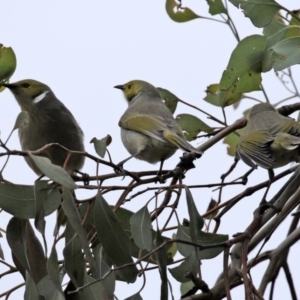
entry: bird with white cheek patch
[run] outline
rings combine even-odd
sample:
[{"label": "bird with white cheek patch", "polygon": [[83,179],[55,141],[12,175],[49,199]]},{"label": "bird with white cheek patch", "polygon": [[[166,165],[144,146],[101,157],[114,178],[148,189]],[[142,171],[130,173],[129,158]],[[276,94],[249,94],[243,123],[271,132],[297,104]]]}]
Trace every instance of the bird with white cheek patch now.
[{"label": "bird with white cheek patch", "polygon": [[[28,124],[19,129],[19,137],[22,150],[37,150],[50,143],[57,143],[71,150],[80,151],[84,151],[83,138],[83,133],[81,129],[72,114],[61,101],[56,98],[49,86],[35,80],[28,79],[4,85],[12,92],[22,111],[28,112],[29,120]],[[81,169],[84,163],[84,156],[76,155],[72,154],[69,158],[67,152],[59,147],[55,146],[51,146],[44,150],[41,155],[50,159],[53,164],[63,167],[70,175],[73,171]],[[42,173],[28,155],[25,159],[30,168],[38,175],[42,175]]]}]

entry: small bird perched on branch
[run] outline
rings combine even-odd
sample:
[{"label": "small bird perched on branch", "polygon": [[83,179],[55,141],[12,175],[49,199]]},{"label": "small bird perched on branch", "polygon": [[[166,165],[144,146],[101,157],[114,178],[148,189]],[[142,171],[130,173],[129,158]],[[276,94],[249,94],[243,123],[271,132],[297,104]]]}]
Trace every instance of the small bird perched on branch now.
[{"label": "small bird perched on branch", "polygon": [[[291,118],[283,116],[269,103],[261,103],[254,106],[250,111],[248,117],[248,122],[238,142],[236,151],[238,155],[245,163],[251,167],[256,168],[255,163],[269,171],[270,182],[268,187],[268,189],[274,176],[273,169],[284,166],[290,162],[300,162],[300,124]],[[266,190],[265,197],[268,190]]]},{"label": "small bird perched on branch", "polygon": [[175,153],[177,149],[181,149],[187,152],[194,152],[201,155],[203,152],[191,146],[186,140],[180,127],[175,120],[172,114],[164,104],[159,92],[154,86],[147,82],[140,80],[133,80],[126,83],[114,87],[122,90],[128,103],[128,107],[118,123],[121,128],[121,135],[122,141],[125,147],[131,155],[131,156],[120,163],[120,166],[133,157],[152,163],[160,162],[159,175],[162,169],[164,161],[169,158]]},{"label": "small bird perched on branch", "polygon": [[[27,79],[5,85],[13,94],[22,110],[27,112],[29,117],[29,121],[27,125],[19,128],[19,137],[22,150],[37,150],[50,143],[57,143],[71,150],[84,151],[83,138],[83,133],[81,129],[72,114],[61,101],[56,98],[49,86],[35,80]],[[53,164],[63,167],[70,175],[73,171],[81,169],[84,163],[84,156],[72,154],[68,156],[68,152],[56,146],[51,146],[43,151],[41,155],[50,159]],[[30,168],[38,175],[42,175],[41,172],[28,155],[25,159]]]}]

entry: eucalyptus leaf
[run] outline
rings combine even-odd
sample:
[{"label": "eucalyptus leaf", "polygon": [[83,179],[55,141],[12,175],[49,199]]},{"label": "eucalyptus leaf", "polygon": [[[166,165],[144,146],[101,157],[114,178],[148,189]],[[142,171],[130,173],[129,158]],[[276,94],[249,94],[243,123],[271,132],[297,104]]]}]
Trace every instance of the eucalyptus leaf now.
[{"label": "eucalyptus leaf", "polygon": [[181,7],[180,4],[177,3],[176,0],[166,0],[166,9],[167,13],[172,20],[176,22],[185,22],[190,21],[197,18],[201,18],[202,17],[196,14],[190,9]]},{"label": "eucalyptus leaf", "polygon": [[242,134],[243,129],[239,130],[235,131],[237,132],[233,132],[226,136],[223,141],[224,144],[227,144],[227,151],[228,155],[233,156],[237,155],[236,154],[236,147],[238,142],[240,138],[241,132]]},{"label": "eucalyptus leaf", "polygon": [[16,56],[12,48],[10,47],[4,47],[1,43],[0,45],[0,81],[8,81],[15,71],[17,63]]},{"label": "eucalyptus leaf", "polygon": [[[19,218],[24,219],[36,218],[36,204],[33,186],[17,185],[6,183],[0,183],[0,206],[3,210],[12,215]],[[47,197],[43,204],[44,206],[44,214],[45,216],[49,215],[59,207],[61,200],[60,192],[56,189],[52,189],[48,190]]]},{"label": "eucalyptus leaf", "polygon": [[90,267],[94,267],[94,260],[92,256],[91,251],[89,247],[89,242],[87,237],[87,233],[83,226],[81,224],[81,220],[79,212],[77,206],[76,206],[70,190],[66,189],[64,189],[64,191],[62,195],[63,198],[62,207],[67,217],[70,224],[78,236],[80,242],[88,261],[89,261]]},{"label": "eucalyptus leaf", "polygon": [[153,242],[152,241],[152,228],[150,214],[148,210],[147,205],[143,207],[131,217],[130,221],[131,225],[131,230],[133,238],[136,244],[141,250],[146,249],[147,251],[151,251],[152,249]]},{"label": "eucalyptus leaf", "polygon": [[270,53],[270,59],[274,61],[274,63],[273,67],[275,71],[280,71],[285,69],[293,65],[299,64],[300,62],[300,50],[299,46],[300,42],[300,37],[298,36],[296,37],[291,37],[281,41],[269,49]]},{"label": "eucalyptus leaf", "polygon": [[133,295],[129,297],[128,297],[125,299],[123,300],[143,300],[143,299],[140,295],[140,293],[137,293]]},{"label": "eucalyptus leaf", "polygon": [[222,99],[222,103],[223,107],[234,104],[241,99],[243,93],[255,91],[260,89],[261,82],[262,60],[264,57],[266,49],[266,37],[259,35],[253,35],[247,37],[240,41],[232,53],[226,70],[223,72],[219,87],[220,91],[224,92]]},{"label": "eucalyptus leaf", "polygon": [[198,134],[203,131],[208,133],[213,131],[211,127],[210,127],[201,120],[198,118],[192,115],[188,114],[178,114],[175,119],[183,131],[184,133],[185,138],[189,141],[196,139]]},{"label": "eucalyptus leaf", "polygon": [[59,166],[52,164],[50,160],[48,158],[34,155],[30,153],[29,154],[30,156],[36,165],[44,175],[45,175],[54,181],[69,189],[74,189],[77,187],[75,183],[68,173],[62,168]]},{"label": "eucalyptus leaf", "polygon": [[107,136],[99,140],[94,137],[94,138],[89,142],[94,144],[94,147],[96,152],[100,157],[104,158],[106,151],[107,146],[111,143],[112,139],[110,135],[107,135]]},{"label": "eucalyptus leaf", "polygon": [[15,123],[13,130],[20,129],[18,128],[26,127],[28,125],[29,121],[29,115],[27,111],[21,111],[18,115],[16,120]]},{"label": "eucalyptus leaf", "polygon": [[117,267],[122,266],[126,264],[133,264],[119,270],[122,275],[124,280],[129,283],[135,282],[138,272],[136,267],[133,263],[131,256],[131,242],[128,236],[125,232],[119,220],[103,197],[99,192],[95,201],[94,210],[95,226],[97,231],[98,237],[104,249],[109,256]]},{"label": "eucalyptus leaf", "polygon": [[206,0],[209,6],[209,13],[212,15],[222,14],[221,13],[227,14],[227,11],[222,1],[223,0]]},{"label": "eucalyptus leaf", "polygon": [[180,99],[175,95],[169,91],[165,89],[158,87],[157,88],[157,89],[160,93],[162,98],[164,101],[166,107],[170,110],[172,114],[174,113],[177,107],[177,104]]},{"label": "eucalyptus leaf", "polygon": [[[209,233],[200,231],[197,237],[197,244],[202,245],[211,245],[220,243],[224,242],[228,240],[228,235]],[[198,249],[198,260],[206,259],[210,259],[215,257],[224,251],[224,247],[219,247],[217,248],[205,249],[200,251]],[[180,225],[176,235],[177,239],[192,242],[191,236],[190,235],[190,231],[189,227],[185,227]],[[184,243],[177,243],[178,250],[184,257],[188,256],[194,251],[195,247],[190,245],[182,244]]]}]

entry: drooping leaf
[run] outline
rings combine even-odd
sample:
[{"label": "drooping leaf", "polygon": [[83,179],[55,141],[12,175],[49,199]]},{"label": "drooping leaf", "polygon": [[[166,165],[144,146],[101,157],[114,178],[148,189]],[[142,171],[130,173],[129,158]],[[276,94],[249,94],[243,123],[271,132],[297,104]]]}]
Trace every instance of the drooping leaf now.
[{"label": "drooping leaf", "polygon": [[48,158],[34,155],[30,153],[29,154],[30,156],[36,165],[40,170],[41,172],[52,180],[56,182],[69,189],[76,189],[76,186],[77,187],[75,183],[68,173],[61,167],[53,164],[51,162]]},{"label": "drooping leaf", "polygon": [[[35,218],[36,214],[36,204],[33,186],[16,185],[12,184],[4,183],[0,183],[0,206],[5,212],[9,213],[18,218],[25,219]],[[47,194],[47,198],[44,202],[44,212],[45,216],[49,215],[57,209],[61,201],[61,197],[59,191],[56,189],[50,189]]]},{"label": "drooping leaf", "polygon": [[[101,194],[98,193],[95,203],[94,208],[94,214],[95,224],[98,236],[99,239],[105,251],[109,255],[113,262],[117,267],[127,264],[133,263],[131,256],[131,244],[130,240],[128,236],[125,232],[119,220]],[[119,270],[122,275],[124,280],[129,283],[135,282],[138,272],[136,266],[132,264],[125,268]]]},{"label": "drooping leaf", "polygon": [[170,110],[172,114],[174,113],[177,107],[177,104],[179,100],[179,98],[175,95],[169,91],[165,89],[158,87],[157,86],[157,91],[158,89],[160,93],[162,98],[164,101],[166,107]]},{"label": "drooping leaf", "polygon": [[191,9],[187,8],[183,8],[180,4],[175,1],[177,0],[166,0],[166,10],[169,16],[173,21],[178,22],[185,22],[190,21],[197,18],[201,18],[202,17],[194,13]]},{"label": "drooping leaf", "polygon": [[258,35],[253,35],[247,37],[241,41],[239,43],[232,53],[229,63],[225,71],[223,72],[219,87],[220,91],[224,91],[222,102],[223,107],[231,105],[240,100],[243,93],[260,90],[262,65],[262,60],[266,50],[266,37]]},{"label": "drooping leaf", "polygon": [[181,283],[180,288],[180,290],[181,296],[186,295],[189,291],[193,289],[194,285],[195,284],[191,281],[189,281],[187,282]]},{"label": "drooping leaf", "polygon": [[204,224],[204,220],[203,219],[199,213],[196,206],[192,195],[188,187],[185,187],[186,197],[187,204],[190,221],[190,234],[191,238],[194,243],[197,243],[198,237]]},{"label": "drooping leaf", "polygon": [[0,44],[0,81],[8,81],[15,71],[17,62],[16,60],[16,56],[12,48],[10,47],[4,47],[2,46],[4,45]]},{"label": "drooping leaf", "polygon": [[104,289],[100,282],[95,282],[95,279],[87,274],[85,274],[84,277],[84,284],[94,283],[83,289],[83,299],[94,300],[108,300],[107,295],[107,293]]},{"label": "drooping leaf", "polygon": [[38,291],[37,287],[32,278],[28,272],[26,272],[25,290],[24,296],[24,300],[40,300]]},{"label": "drooping leaf", "polygon": [[70,190],[66,189],[64,189],[62,196],[63,198],[62,207],[68,219],[68,221],[78,236],[79,239],[83,250],[90,265],[90,267],[94,267],[94,260],[92,256],[91,251],[89,247],[89,242],[87,237],[87,233],[81,224],[81,219],[78,210],[77,206],[76,206],[72,195]]},{"label": "drooping leaf", "polygon": [[271,52],[270,57],[270,59],[274,61],[274,63],[273,67],[275,71],[280,71],[293,65],[298,64],[300,63],[300,37],[296,36],[298,37],[291,37],[286,39],[279,42],[268,50]]},{"label": "drooping leaf", "polygon": [[[166,252],[163,246],[155,252],[155,254],[157,258],[161,280],[161,290],[160,299],[163,300],[168,299],[168,287],[167,268],[167,259]],[[159,228],[156,233],[156,241],[155,246],[158,247],[162,244],[164,243],[164,241],[162,237]]]},{"label": "drooping leaf", "polygon": [[41,297],[41,298],[49,300],[65,300],[65,299],[64,295],[59,292],[56,288],[54,284],[48,275],[41,279],[37,285],[38,290]]},{"label": "drooping leaf", "polygon": [[[68,221],[66,228],[66,245],[63,251],[64,261],[65,265],[64,266],[67,273],[75,287],[83,286],[84,281],[85,267],[85,263],[81,246],[78,237]],[[81,294],[81,291],[78,292]],[[72,238],[69,237],[72,236]]]},{"label": "drooping leaf", "polygon": [[222,107],[222,102],[219,94],[220,94],[219,88],[219,84],[212,84],[208,86],[205,92],[206,92],[206,97],[203,99],[207,102],[213,105],[220,107]]},{"label": "drooping leaf", "polygon": [[196,256],[196,254],[194,250],[179,266],[173,268],[169,268],[169,270],[173,277],[178,281],[183,283],[184,282],[189,282],[190,280],[189,274],[193,274],[196,278],[199,266],[199,262]]},{"label": "drooping leaf", "polygon": [[[119,208],[115,213],[121,224],[123,229],[124,229],[128,236],[129,237],[131,237],[131,226],[130,221],[134,213],[133,212],[123,208]],[[168,260],[168,264],[172,263],[177,250],[176,245],[176,243],[168,243],[165,247],[166,253]],[[134,257],[139,258],[140,256],[140,249],[134,244],[136,243],[132,243],[131,246],[131,255]],[[156,237],[156,233],[157,232],[152,229],[152,241],[154,241]],[[149,252],[145,250],[142,251],[142,256],[146,255]],[[166,240],[170,240],[170,238],[163,236],[163,240],[166,241]],[[153,256],[151,256],[151,262],[153,263],[157,263],[154,260]],[[148,261],[148,258],[145,260]]]},{"label": "drooping leaf", "polygon": [[137,293],[133,295],[128,297],[125,299],[123,300],[143,300],[143,298],[139,295],[141,294]]},{"label": "drooping leaf", "polygon": [[[93,252],[95,259],[96,264],[94,270],[93,268],[91,276],[96,279],[98,279],[103,278],[106,274],[110,272],[111,268],[106,262],[104,252],[102,247],[101,244],[99,244],[93,248]],[[103,279],[100,283],[103,287],[107,294],[107,299],[112,300],[114,299],[115,283],[116,279],[115,272],[111,272],[110,274]]]},{"label": "drooping leaf", "polygon": [[16,120],[15,123],[13,130],[14,130],[27,126],[29,122],[29,116],[27,111],[21,111],[18,115]]},{"label": "drooping leaf", "polygon": [[233,4],[237,6],[240,5],[240,8],[244,11],[245,15],[245,16],[250,18],[254,26],[258,27],[260,28],[265,26],[271,22],[274,16],[274,15],[283,7],[276,2],[277,1],[271,0],[250,0],[246,1],[240,0],[236,0],[232,1],[230,0]]},{"label": "drooping leaf", "polygon": [[196,139],[198,134],[203,131],[208,133],[213,131],[211,127],[210,127],[198,118],[192,115],[188,114],[178,114],[175,119],[183,131],[184,133],[185,138],[189,141]]},{"label": "drooping leaf", "polygon": [[223,0],[206,0],[209,6],[209,13],[212,15],[222,14],[221,13],[227,14],[227,11],[222,1]]},{"label": "drooping leaf", "polygon": [[47,199],[47,195],[50,191],[46,189],[48,182],[47,180],[39,180],[35,182],[34,191],[36,203],[36,207],[35,224],[36,229],[44,236],[45,226],[45,213],[44,208],[45,210],[45,203]]},{"label": "drooping leaf", "polygon": [[35,283],[36,284],[45,276],[47,275],[46,263],[46,259],[44,255],[43,249],[33,230],[32,226],[28,220],[23,220],[13,217],[9,222],[7,229],[7,240],[10,247],[14,255],[17,257],[19,261],[30,275]]},{"label": "drooping leaf", "polygon": [[62,295],[63,295],[63,291],[61,285],[62,280],[60,270],[59,271],[58,259],[56,249],[53,245],[51,253],[47,262],[47,267],[48,273],[52,281],[55,286],[56,290]]},{"label": "drooping leaf", "polygon": [[101,157],[104,158],[106,151],[107,146],[112,142],[112,137],[109,135],[107,135],[107,136],[99,140],[94,137],[90,142],[91,143],[93,143],[95,148],[96,153]]},{"label": "drooping leaf", "polygon": [[146,204],[144,207],[143,207],[131,217],[130,221],[131,225],[131,232],[134,240],[136,244],[141,250],[146,249],[147,251],[151,251],[152,249],[153,242],[152,241],[152,228],[150,215]]},{"label": "drooping leaf", "polygon": [[[207,212],[217,207],[218,205],[217,201],[213,199],[211,199],[211,200],[206,211]],[[203,218],[210,220],[214,218],[218,213],[218,210],[215,210],[214,212],[210,214]]]},{"label": "drooping leaf", "polygon": [[[212,233],[208,233],[201,231],[197,237],[197,244],[201,245],[205,245],[216,244],[224,242],[228,239],[228,235],[218,234]],[[222,246],[217,248],[206,249],[199,251],[198,249],[198,260],[206,259],[210,259],[215,257],[225,250]],[[190,231],[189,227],[179,226],[178,230],[176,235],[178,239],[190,242],[193,242],[190,235]],[[189,256],[193,252],[195,248],[194,246],[188,245],[181,243],[177,243],[178,251],[185,257]]]},{"label": "drooping leaf", "polygon": [[224,144],[227,144],[227,151],[228,155],[233,156],[235,156],[236,152],[236,146],[239,140],[239,137],[242,132],[243,129],[239,130],[238,129],[236,134],[236,132],[233,132],[226,136],[223,141]]}]

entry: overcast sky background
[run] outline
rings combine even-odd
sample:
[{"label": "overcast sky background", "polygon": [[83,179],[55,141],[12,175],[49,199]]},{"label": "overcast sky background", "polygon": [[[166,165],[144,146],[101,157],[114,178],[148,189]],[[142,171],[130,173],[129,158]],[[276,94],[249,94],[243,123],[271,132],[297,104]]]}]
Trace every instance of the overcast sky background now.
[{"label": "overcast sky background", "polygon": [[[120,91],[112,87],[134,79],[141,79],[171,91],[180,98],[222,119],[221,109],[210,105],[203,101],[206,87],[210,84],[219,82],[236,42],[228,27],[218,23],[200,19],[181,24],[173,22],[166,13],[164,1],[119,0],[111,1],[9,1],[1,4],[1,43],[14,49],[17,56],[18,66],[10,82],[28,78],[35,79],[48,84],[57,96],[72,112],[85,133],[85,147],[88,152],[95,154],[93,145],[88,142],[94,137],[101,138],[109,134],[114,138],[109,148],[113,161],[117,163],[129,155],[121,143],[118,122],[127,105]],[[196,163],[196,168],[188,172],[185,183],[190,184],[220,183],[220,175],[226,171],[234,160],[226,154],[226,146],[220,142],[208,151]],[[262,196],[263,192],[247,198],[237,205],[223,218],[219,232],[231,235],[242,230],[250,223],[253,217],[252,212],[257,206]],[[1,139],[6,140],[20,110],[10,91],[4,91],[0,96],[0,121]],[[33,184],[36,176],[21,157],[12,157],[3,174],[5,179],[18,183]],[[253,34],[261,34],[261,29],[255,28],[242,12],[229,4],[230,10],[241,38]],[[287,93],[271,72],[263,75],[263,83],[269,97],[275,103],[282,99]],[[203,279],[212,287],[222,268],[222,255],[212,261],[203,261],[202,270]],[[151,271],[147,277],[146,288],[141,292],[143,299],[158,299],[160,290],[158,271]],[[199,212],[204,213],[211,198],[219,195],[210,189],[196,189],[193,193]],[[119,299],[123,299],[137,292],[143,284],[139,278],[134,285],[117,284],[116,293]],[[235,112],[230,106],[226,109],[229,124],[242,116],[242,112],[255,103],[246,99]],[[132,159],[124,167],[129,170],[156,170],[159,166]],[[206,1],[184,1],[183,4],[192,8],[199,14],[209,16]],[[23,281],[19,275],[2,277],[0,293]],[[287,226],[281,226],[264,249],[273,249],[287,232]],[[213,126],[217,126],[196,111],[179,104],[175,113],[192,113]],[[153,195],[147,194],[144,201],[139,197],[124,207],[136,211]],[[250,178],[249,185],[267,178],[267,171],[259,169]],[[287,283],[283,280],[279,290],[276,286],[274,299],[282,299],[283,295],[287,296]],[[172,158],[165,162],[165,169],[173,169],[182,153],[178,151]],[[226,201],[246,187],[225,188]],[[295,283],[300,281],[299,260],[291,267]],[[181,201],[178,211],[180,220],[188,217],[185,201]],[[83,171],[93,175],[97,166],[87,159]],[[20,149],[16,131],[9,142],[8,147],[12,149]],[[241,162],[231,179],[238,178],[247,168]],[[104,197],[113,205],[118,198],[119,192],[114,192]],[[293,1],[283,0],[278,2],[290,9],[297,9]],[[243,299],[243,289],[239,288],[233,291],[233,299]],[[5,228],[10,217],[2,213],[0,227]],[[180,297],[179,284],[172,282],[175,299]],[[290,261],[299,257],[299,245],[290,254]],[[53,215],[46,223],[51,236],[53,229]],[[125,185],[129,180],[118,178],[110,183]],[[23,289],[12,295],[10,299],[22,299]],[[9,255],[5,238],[0,240],[4,249],[5,257]],[[252,272],[253,277],[259,280],[263,269]],[[78,196],[83,198],[95,193],[78,191]],[[105,174],[113,170],[100,166],[100,173]],[[250,94],[264,100],[262,92]],[[295,79],[299,78],[299,66],[295,69]],[[195,147],[206,140],[204,139],[192,143]],[[7,269],[0,263],[0,274]],[[0,166],[5,161],[1,157]],[[270,195],[277,191],[273,188]],[[299,284],[295,287],[300,292]]]}]

